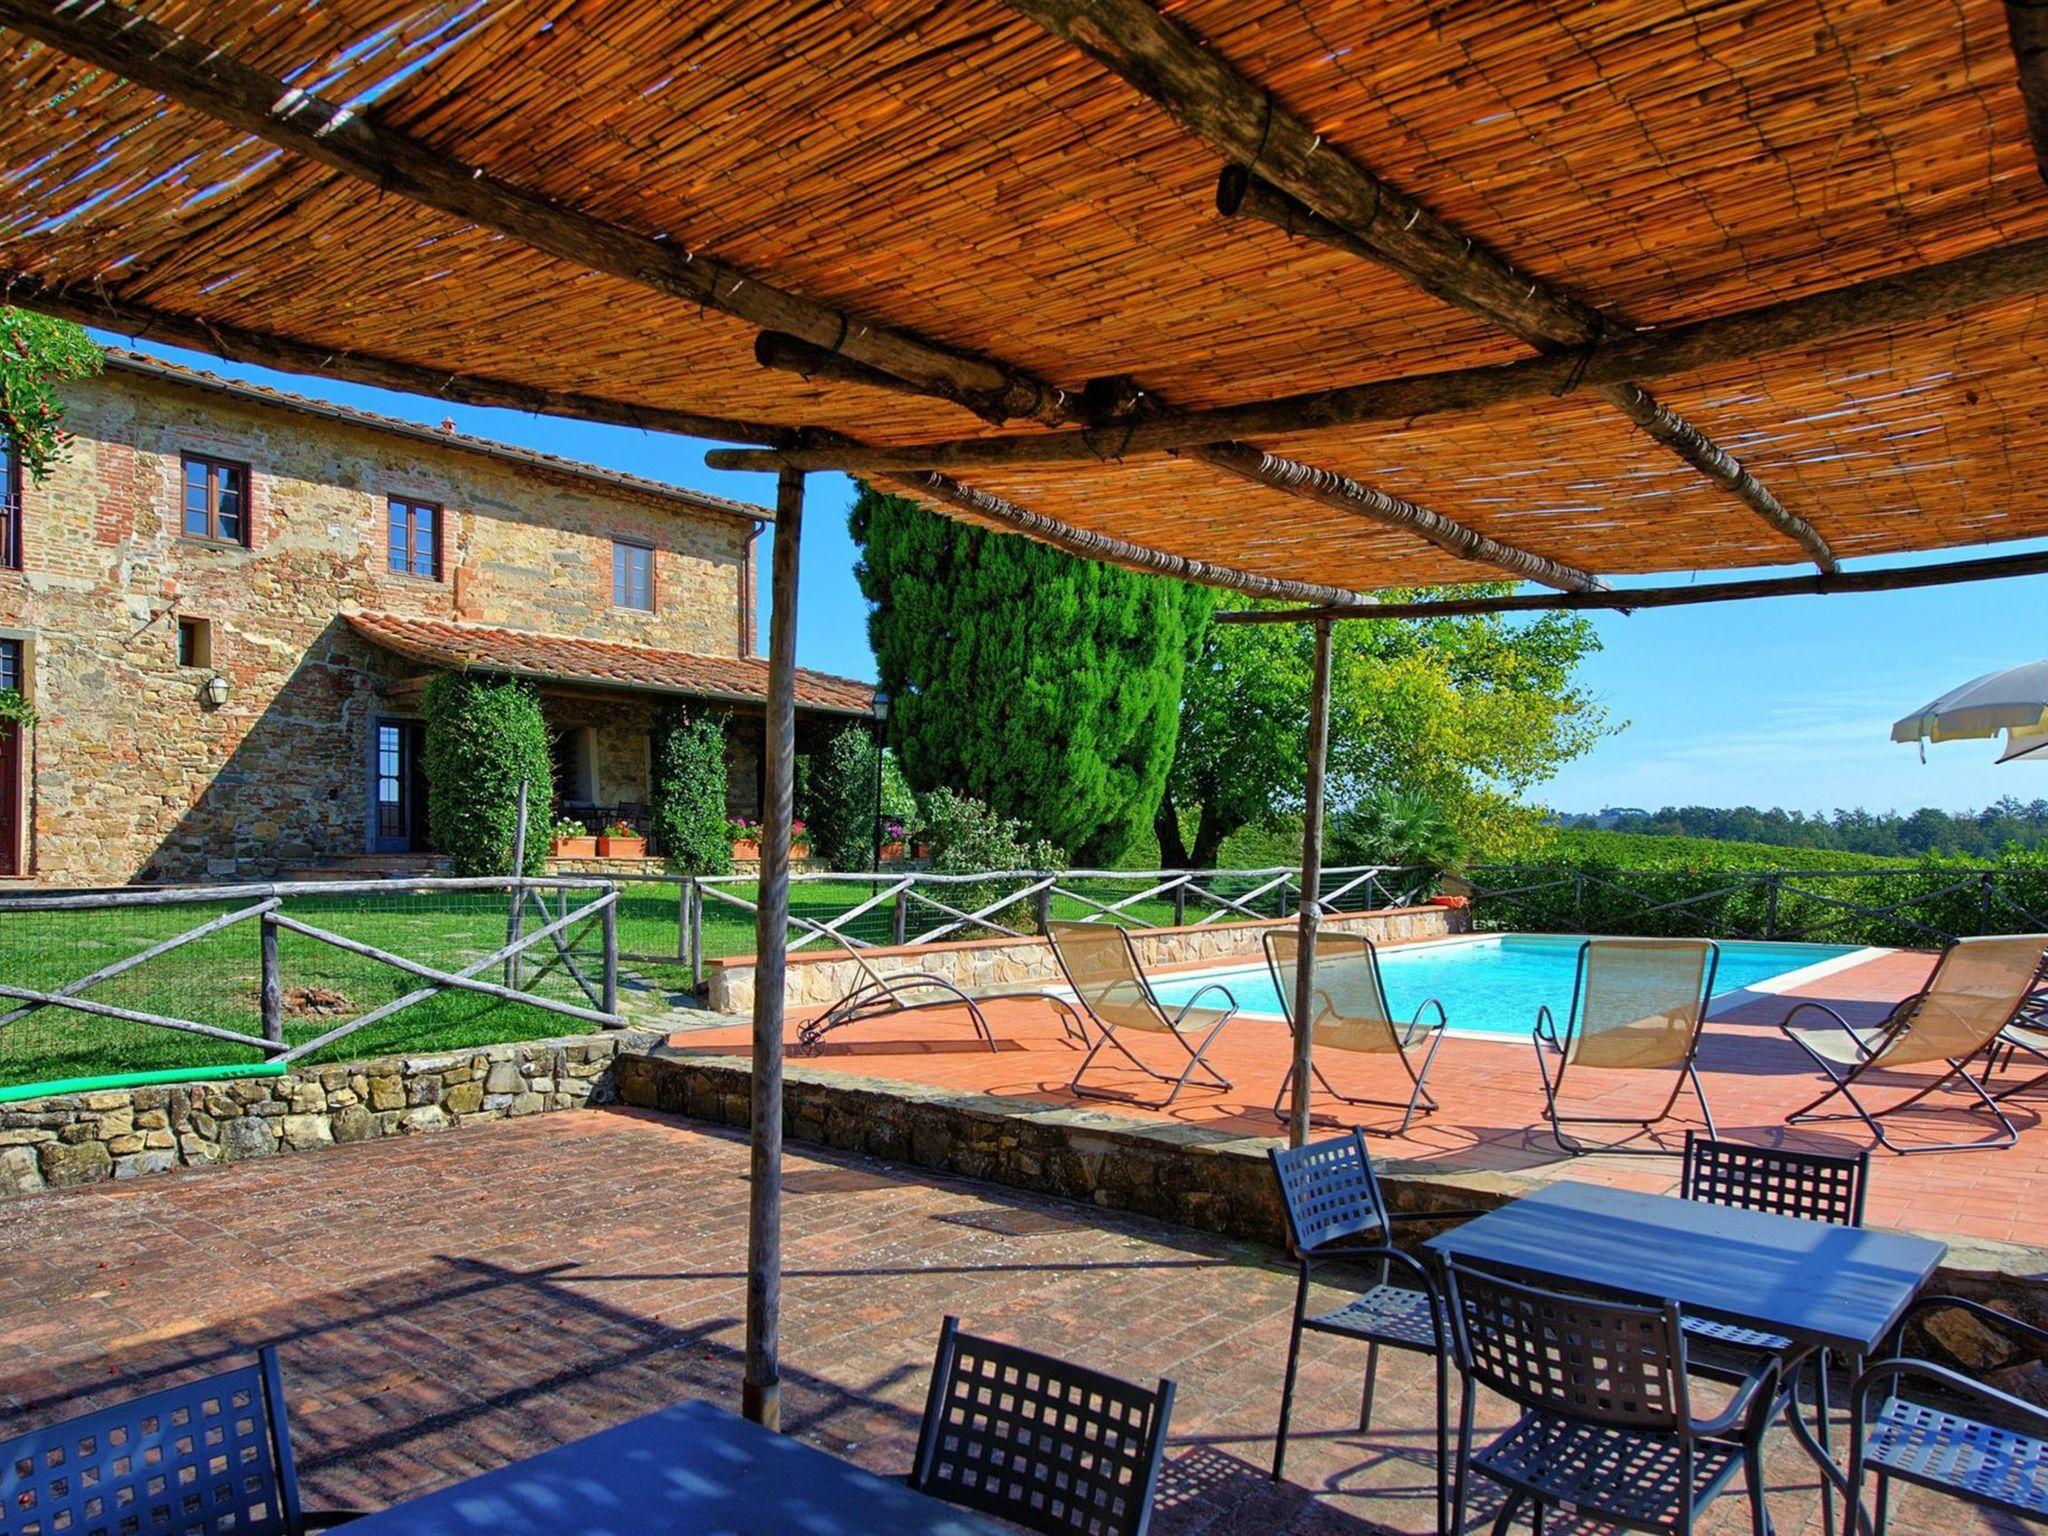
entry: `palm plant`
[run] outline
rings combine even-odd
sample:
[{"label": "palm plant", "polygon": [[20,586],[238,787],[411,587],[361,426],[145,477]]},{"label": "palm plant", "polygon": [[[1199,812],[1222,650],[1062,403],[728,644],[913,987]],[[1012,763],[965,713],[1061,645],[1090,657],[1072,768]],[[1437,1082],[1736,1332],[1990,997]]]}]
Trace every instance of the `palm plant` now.
[{"label": "palm plant", "polygon": [[1397,866],[1421,871],[1432,885],[1443,873],[1460,868],[1469,851],[1466,838],[1440,805],[1425,792],[1383,786],[1366,792],[1356,803],[1333,816],[1328,835],[1329,861],[1341,865],[1371,864]]}]

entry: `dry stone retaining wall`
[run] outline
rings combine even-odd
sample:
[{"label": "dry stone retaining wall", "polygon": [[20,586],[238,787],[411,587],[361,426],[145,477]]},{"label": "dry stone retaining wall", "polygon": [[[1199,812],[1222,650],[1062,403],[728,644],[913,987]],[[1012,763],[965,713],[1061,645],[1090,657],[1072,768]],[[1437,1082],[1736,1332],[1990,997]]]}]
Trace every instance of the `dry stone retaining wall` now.
[{"label": "dry stone retaining wall", "polygon": [[312,1147],[458,1128],[466,1123],[516,1117],[613,1101],[613,1062],[621,1050],[645,1050],[664,1038],[658,1031],[629,1031],[298,1068],[280,1077],[110,1089],[0,1105],[0,1194],[17,1194],[118,1179],[185,1166],[238,1161]]}]

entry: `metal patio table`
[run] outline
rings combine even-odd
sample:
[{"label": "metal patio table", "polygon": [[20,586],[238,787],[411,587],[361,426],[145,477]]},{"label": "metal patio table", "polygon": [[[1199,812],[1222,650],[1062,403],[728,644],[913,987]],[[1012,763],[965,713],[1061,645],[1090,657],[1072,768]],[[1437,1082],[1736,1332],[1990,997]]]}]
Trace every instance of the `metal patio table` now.
[{"label": "metal patio table", "polygon": [[[1674,1301],[1689,1315],[1769,1332],[1855,1360],[1868,1358],[1893,1328],[1946,1254],[1946,1244],[1926,1238],[1585,1184],[1559,1183],[1495,1209],[1428,1241],[1436,1252],[1542,1284],[1582,1285],[1654,1301]],[[1785,1415],[1797,1438],[1836,1487],[1846,1487],[1845,1472],[1796,1411],[1796,1390]]]},{"label": "metal patio table", "polygon": [[745,1536],[860,1536],[882,1530],[893,1536],[997,1536],[1004,1528],[785,1436],[771,1432],[709,1403],[690,1400],[348,1523],[351,1534],[404,1533],[408,1536]]}]

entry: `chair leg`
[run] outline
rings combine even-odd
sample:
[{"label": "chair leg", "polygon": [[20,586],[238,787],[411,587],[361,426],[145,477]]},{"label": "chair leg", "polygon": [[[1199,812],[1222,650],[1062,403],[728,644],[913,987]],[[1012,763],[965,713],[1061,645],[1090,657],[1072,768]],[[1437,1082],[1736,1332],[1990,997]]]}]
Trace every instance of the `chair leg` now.
[{"label": "chair leg", "polygon": [[1688,1060],[1686,1069],[1688,1077],[1699,1104],[1707,1129],[1707,1133],[1710,1139],[1719,1139],[1709,1102],[1694,1061]]},{"label": "chair leg", "polygon": [[1361,1398],[1359,1429],[1361,1433],[1370,1432],[1371,1421],[1380,1351],[1380,1346],[1376,1339],[1368,1342],[1368,1351]]},{"label": "chair leg", "polygon": [[[1492,1528],[1492,1536],[1504,1536],[1514,1518],[1519,1512],[1527,1496],[1517,1490],[1511,1494],[1504,1504]],[[1535,1519],[1540,1531],[1541,1507],[1539,1502]]]},{"label": "chair leg", "polygon": [[[1751,1514],[1752,1536],[1772,1536],[1773,1529],[1766,1502],[1761,1436],[1744,1448],[1745,1479]],[[1824,1530],[1830,1528],[1824,1524]]]},{"label": "chair leg", "polygon": [[1271,1477],[1274,1482],[1282,1481],[1293,1395],[1295,1388],[1308,1286],[1308,1276],[1304,1270],[1299,1282],[1294,1310],[1287,1362],[1283,1382],[1283,1389]]},{"label": "chair leg", "polygon": [[[1815,1437],[1831,1458],[1831,1428],[1830,1391],[1828,1375],[1829,1356],[1827,1350],[1821,1349],[1812,1361],[1813,1378],[1815,1383]],[[1830,1479],[1823,1473],[1821,1477],[1822,1530],[1832,1530],[1834,1521],[1833,1508],[1833,1487]],[[1797,1412],[1796,1391],[1792,1411]]]},{"label": "chair leg", "polygon": [[1873,1528],[1873,1536],[1886,1536],[1888,1525],[1890,1485],[1889,1473],[1879,1471],[1875,1479],[1875,1514]]},{"label": "chair leg", "polygon": [[[1189,1079],[1198,1068],[1207,1073],[1217,1087],[1227,1091],[1234,1086],[1203,1059],[1207,1050],[1230,1020],[1227,1017],[1223,1022],[1215,1026],[1198,1047],[1188,1048],[1185,1040],[1181,1040],[1182,1047],[1189,1050],[1188,1064],[1159,1108],[1163,1110],[1170,1107],[1187,1084]],[[1181,1039],[1176,1030],[1175,1039]]]},{"label": "chair leg", "polygon": [[1461,1533],[1464,1528],[1469,1477],[1475,1401],[1473,1385],[1461,1375],[1461,1394],[1457,1440],[1457,1450],[1452,1469],[1452,1503],[1450,1529],[1452,1533]]},{"label": "chair leg", "polygon": [[1435,1357],[1436,1392],[1435,1415],[1437,1474],[1437,1536],[1456,1536],[1450,1524],[1450,1471],[1448,1403],[1450,1357],[1448,1347],[1439,1349]]}]

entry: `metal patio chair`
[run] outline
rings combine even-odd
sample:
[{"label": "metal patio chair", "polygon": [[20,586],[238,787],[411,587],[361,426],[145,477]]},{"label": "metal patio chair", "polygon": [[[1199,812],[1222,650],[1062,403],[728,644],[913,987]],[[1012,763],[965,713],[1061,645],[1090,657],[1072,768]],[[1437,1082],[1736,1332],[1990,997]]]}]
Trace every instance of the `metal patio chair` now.
[{"label": "metal patio chair", "polygon": [[[1869,1162],[1868,1150],[1850,1155],[1799,1152],[1718,1140],[1687,1130],[1679,1192],[1683,1198],[1709,1204],[1768,1212],[1847,1227],[1863,1225]],[[1815,1388],[1815,1431],[1823,1445],[1828,1444],[1831,1418],[1827,1351],[1809,1349],[1768,1331],[1689,1315],[1683,1321],[1690,1345],[1700,1359],[1721,1369],[1752,1373],[1767,1359],[1776,1360],[1791,1410],[1798,1410],[1790,1396],[1801,1368],[1810,1364]],[[1832,1485],[1822,1478],[1823,1528],[1832,1527]],[[1851,1360],[1850,1371],[1860,1370],[1861,1360]]]},{"label": "metal patio chair", "polygon": [[276,1350],[266,1345],[254,1363],[79,1416],[0,1442],[0,1536],[69,1532],[135,1532],[155,1536],[210,1536],[231,1530],[238,1536],[296,1536],[361,1517],[359,1511],[306,1512],[301,1508]]},{"label": "metal patio chair", "polygon": [[[1539,1008],[1533,1039],[1545,1095],[1545,1112],[1555,1141],[1570,1155],[1591,1151],[1664,1152],[1663,1148],[1631,1148],[1621,1144],[1585,1145],[1566,1133],[1565,1125],[1635,1126],[1645,1132],[1670,1116],[1684,1087],[1690,1083],[1711,1136],[1716,1134],[1711,1110],[1695,1065],[1719,960],[1719,945],[1707,940],[1656,938],[1589,938],[1580,946],[1570,1011],[1562,1033],[1547,1005]],[[1660,1108],[1647,1117],[1566,1113],[1561,1107],[1569,1081],[1594,1072],[1671,1073],[1671,1089]],[[1554,1077],[1549,1057],[1559,1057]]]},{"label": "metal patio chair", "polygon": [[[1221,983],[1208,983],[1174,1013],[1169,1014],[1149,984],[1129,935],[1115,924],[1057,921],[1045,924],[1046,936],[1082,1011],[1095,1027],[1097,1035],[1070,1082],[1069,1091],[1079,1095],[1125,1100],[1127,1096],[1082,1087],[1082,1078],[1104,1046],[1112,1046],[1137,1069],[1157,1081],[1173,1085],[1158,1109],[1168,1108],[1198,1069],[1218,1088],[1228,1091],[1234,1085],[1202,1058],[1239,1010],[1235,996]],[[1123,1030],[1171,1037],[1188,1058],[1178,1076],[1151,1068],[1116,1037]],[[1200,1000],[1212,992],[1219,993],[1227,1008],[1202,1007]],[[1198,1044],[1189,1044],[1188,1032],[1202,1030]]]},{"label": "metal patio chair", "polygon": [[1963,1297],[1936,1295],[1917,1302],[1893,1334],[1895,1348],[1860,1374],[1853,1390],[1848,1488],[1853,1510],[1860,1516],[1865,1479],[1874,1473],[1874,1517],[1863,1517],[1875,1536],[1886,1536],[1891,1486],[1895,1479],[1947,1494],[1978,1507],[2048,1525],[2048,1411],[1936,1363],[1905,1356],[1895,1345],[1903,1340],[1906,1324],[1930,1311],[1960,1308],[1996,1330],[2025,1339],[2037,1349],[2048,1348],[2048,1333]]},{"label": "metal patio chair", "polygon": [[[1786,1118],[1789,1125],[1860,1118],[1887,1150],[1905,1153],[2004,1148],[2016,1142],[2018,1131],[2000,1105],[1968,1071],[1970,1060],[1987,1051],[2021,1012],[2032,993],[2048,935],[2030,934],[1958,939],[1944,949],[1924,989],[1896,1005],[1880,1025],[1859,1030],[1828,1004],[1811,1000],[1798,1003],[1781,1024],[1782,1032],[1809,1056],[1831,1083],[1827,1091]],[[1917,1105],[1950,1084],[1967,1091],[1996,1122],[1996,1128],[1978,1139],[1899,1146],[1887,1135],[1882,1119]],[[1947,1069],[1899,1103],[1872,1112],[1855,1091],[1873,1072],[1939,1063]],[[1802,1028],[1794,1022],[1806,1011],[1819,1011],[1830,1023]],[[1837,1095],[1850,1105],[1850,1113],[1815,1113]]]},{"label": "metal patio chair", "polygon": [[949,1315],[942,1325],[910,1485],[933,1497],[1057,1536],[1144,1536],[1151,1515],[1176,1386],[1166,1378],[1150,1389],[1043,1354],[964,1333]]},{"label": "metal patio chair", "polygon": [[[1449,1373],[1452,1355],[1448,1316],[1432,1272],[1419,1260],[1391,1245],[1392,1225],[1401,1218],[1387,1209],[1361,1130],[1339,1138],[1270,1153],[1287,1221],[1289,1251],[1299,1271],[1271,1476],[1277,1482],[1283,1476],[1301,1341],[1305,1331],[1362,1340],[1368,1345],[1358,1426],[1362,1434],[1370,1429],[1381,1346],[1429,1355],[1435,1359],[1439,1534],[1449,1532]],[[1316,1269],[1333,1264],[1369,1266],[1376,1277],[1366,1289],[1332,1311],[1309,1314],[1309,1291]],[[1439,1220],[1459,1213],[1427,1212],[1413,1218]]]},{"label": "metal patio chair", "polygon": [[952,981],[927,971],[883,975],[851,945],[845,951],[864,978],[820,1015],[800,1025],[795,1049],[799,1055],[815,1055],[821,1050],[826,1036],[845,1027],[877,1018],[912,1012],[958,1007],[965,1009],[978,1039],[993,1053],[1000,1049],[982,1005],[989,1002],[1038,1001],[1050,1005],[1060,1019],[1065,1043],[1085,1047],[1089,1040],[1074,1006],[1058,994],[1047,990],[1024,988],[972,993]]},{"label": "metal patio chair", "polygon": [[[1312,1038],[1316,1050],[1330,1049],[1366,1055],[1393,1055],[1409,1078],[1412,1090],[1406,1101],[1346,1096],[1329,1083],[1318,1063],[1311,1061],[1314,1084],[1336,1101],[1350,1106],[1401,1109],[1404,1115],[1395,1134],[1405,1134],[1417,1111],[1432,1112],[1438,1107],[1424,1085],[1449,1019],[1437,998],[1425,999],[1407,1025],[1396,1023],[1388,1005],[1374,941],[1362,933],[1324,931],[1318,934],[1311,984]],[[1298,1033],[1302,1024],[1295,1017],[1295,985],[1300,942],[1298,929],[1268,930],[1263,940],[1268,967],[1291,1028]],[[1291,1061],[1274,1101],[1273,1114],[1282,1118],[1295,1071]],[[1421,1054],[1420,1067],[1409,1058],[1411,1049]],[[1434,1023],[1424,1023],[1424,1015],[1434,1009]]]},{"label": "metal patio chair", "polygon": [[[1674,1302],[1655,1307],[1551,1293],[1451,1259],[1446,1263],[1446,1288],[1463,1379],[1453,1530],[1461,1530],[1471,1471],[1501,1484],[1508,1496],[1491,1530],[1500,1536],[1527,1505],[1538,1533],[1548,1507],[1627,1529],[1690,1536],[1700,1515],[1743,1472],[1754,1536],[1770,1533],[1762,1470],[1762,1445],[1778,1403],[1776,1361],[1768,1361],[1753,1375],[1727,1378],[1734,1391],[1719,1413],[1703,1421],[1691,1413],[1690,1377],[1720,1375],[1688,1361],[1683,1314]],[[1475,1389],[1483,1385],[1521,1411],[1516,1423],[1477,1452],[1472,1447]]]}]

